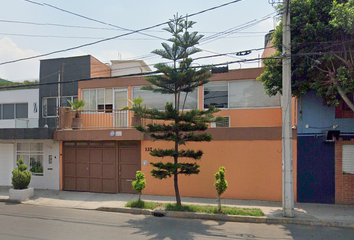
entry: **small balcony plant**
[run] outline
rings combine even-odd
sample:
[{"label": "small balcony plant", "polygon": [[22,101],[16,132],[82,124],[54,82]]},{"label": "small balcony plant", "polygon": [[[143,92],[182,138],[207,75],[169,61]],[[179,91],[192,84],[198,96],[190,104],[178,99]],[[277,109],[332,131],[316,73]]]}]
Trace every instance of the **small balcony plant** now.
[{"label": "small balcony plant", "polygon": [[71,106],[71,110],[72,108],[75,112],[75,116],[72,120],[72,126],[71,124],[72,129],[77,129],[82,128],[82,119],[80,117],[80,112],[85,105],[85,101],[84,100],[80,100],[76,99],[73,101],[67,100]]},{"label": "small balcony plant", "polygon": [[74,101],[68,100],[67,100],[71,106],[71,110],[72,108],[75,112],[75,118],[80,118],[80,114],[79,114],[82,109],[85,105],[85,101],[84,100],[80,100],[76,99]]},{"label": "small balcony plant", "polygon": [[132,118],[132,126],[133,126],[137,125],[141,123],[141,116],[139,116],[135,113],[141,112],[138,110],[145,109],[150,109],[146,107],[142,107],[143,99],[140,95],[139,97],[135,98],[132,100],[127,99],[127,100],[131,105],[130,109],[128,106],[121,109],[120,110],[122,111],[127,110],[135,112]]}]

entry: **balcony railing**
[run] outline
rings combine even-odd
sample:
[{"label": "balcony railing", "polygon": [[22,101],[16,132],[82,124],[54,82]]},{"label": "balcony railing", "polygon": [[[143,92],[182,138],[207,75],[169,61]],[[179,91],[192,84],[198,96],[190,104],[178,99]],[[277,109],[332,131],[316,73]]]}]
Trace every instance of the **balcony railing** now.
[{"label": "balcony railing", "polygon": [[[145,125],[152,122],[152,120],[145,119],[141,119],[134,117],[132,112],[126,110],[122,111],[112,109],[114,110],[86,110],[78,111],[78,115],[82,122],[82,127],[79,129],[112,129],[127,128],[131,128],[138,124]],[[60,108],[59,113],[59,129],[72,129],[72,119],[75,118],[76,112],[71,109],[65,108]]]},{"label": "balcony railing", "polygon": [[15,119],[15,128],[38,128],[38,118],[18,118],[20,119]]}]

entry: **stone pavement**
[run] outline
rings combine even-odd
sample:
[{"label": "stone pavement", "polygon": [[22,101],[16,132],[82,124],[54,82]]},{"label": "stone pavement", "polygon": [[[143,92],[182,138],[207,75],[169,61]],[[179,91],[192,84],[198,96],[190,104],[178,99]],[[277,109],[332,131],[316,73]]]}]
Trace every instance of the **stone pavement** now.
[{"label": "stone pavement", "polygon": [[[315,204],[303,203],[295,203],[295,218],[286,218],[282,217],[282,203],[278,202],[249,200],[244,200],[222,199],[222,205],[234,207],[253,208],[260,208],[266,216],[262,217],[233,216],[220,214],[201,214],[181,212],[166,212],[158,213],[171,217],[178,217],[229,221],[283,224],[297,224],[323,226],[346,227],[354,228],[354,205]],[[47,190],[35,189],[35,193],[34,197],[21,203],[26,204],[59,207],[93,210],[99,209],[109,211],[154,215],[154,211],[148,210],[133,209],[124,207],[126,203],[131,200],[137,200],[138,194],[111,194],[80,192],[76,192],[53,190]],[[212,205],[217,205],[216,199],[200,198],[182,197],[182,204]],[[153,201],[167,203],[175,203],[175,196],[162,196],[142,195],[143,201]],[[0,187],[0,201],[5,202],[9,201],[8,196],[8,187]]]}]

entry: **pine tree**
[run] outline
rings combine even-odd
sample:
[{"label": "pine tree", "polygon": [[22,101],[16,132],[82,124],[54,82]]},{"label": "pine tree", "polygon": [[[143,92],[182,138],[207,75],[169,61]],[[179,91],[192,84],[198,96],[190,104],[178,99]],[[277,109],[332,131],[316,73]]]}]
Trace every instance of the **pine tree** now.
[{"label": "pine tree", "polygon": [[[132,108],[135,115],[144,118],[158,120],[153,124],[149,124],[144,127],[140,125],[136,126],[136,130],[146,133],[154,140],[174,141],[174,148],[170,149],[154,149],[150,152],[151,156],[163,158],[170,157],[174,161],[165,163],[161,162],[151,163],[155,169],[151,171],[152,176],[159,179],[164,179],[168,177],[173,177],[177,206],[181,206],[181,202],[178,184],[178,175],[182,174],[187,175],[196,174],[200,173],[199,166],[196,162],[179,162],[179,158],[187,158],[195,160],[200,160],[203,154],[202,150],[180,150],[180,146],[189,142],[212,141],[212,136],[207,133],[203,133],[208,127],[207,123],[211,122],[214,118],[213,114],[220,110],[211,107],[207,110],[199,110],[183,111],[188,93],[195,91],[200,86],[208,82],[211,75],[209,69],[205,68],[195,68],[191,66],[193,61],[189,56],[202,50],[195,47],[203,36],[195,32],[189,33],[188,30],[196,23],[187,20],[187,18],[175,16],[164,29],[173,35],[169,40],[173,44],[162,43],[163,49],[151,51],[158,55],[173,62],[172,66],[160,63],[153,66],[163,74],[150,76],[145,79],[154,85],[141,88],[144,90],[150,90],[157,93],[174,95],[174,103],[167,103],[165,107],[165,111],[160,111],[156,109],[138,108]],[[184,99],[181,99],[181,92],[186,93]]]}]

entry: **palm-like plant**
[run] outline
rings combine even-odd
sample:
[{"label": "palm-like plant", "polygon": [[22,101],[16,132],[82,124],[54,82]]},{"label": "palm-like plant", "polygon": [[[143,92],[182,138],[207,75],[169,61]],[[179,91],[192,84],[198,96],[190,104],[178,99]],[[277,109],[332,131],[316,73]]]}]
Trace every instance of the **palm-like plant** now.
[{"label": "palm-like plant", "polygon": [[85,106],[85,102],[84,100],[80,100],[76,99],[73,101],[67,100],[71,106],[72,109],[76,112],[75,114],[75,118],[79,118],[79,111],[83,109],[82,108]]}]

